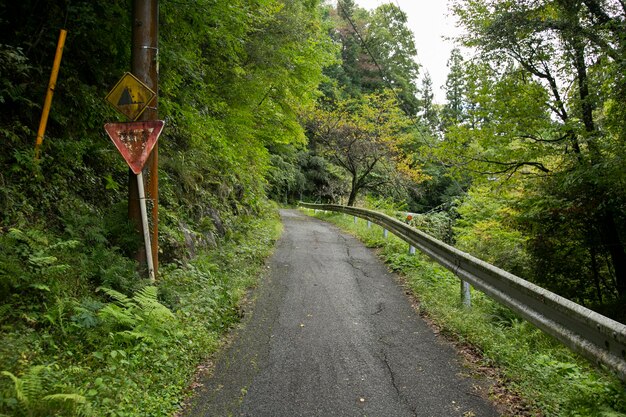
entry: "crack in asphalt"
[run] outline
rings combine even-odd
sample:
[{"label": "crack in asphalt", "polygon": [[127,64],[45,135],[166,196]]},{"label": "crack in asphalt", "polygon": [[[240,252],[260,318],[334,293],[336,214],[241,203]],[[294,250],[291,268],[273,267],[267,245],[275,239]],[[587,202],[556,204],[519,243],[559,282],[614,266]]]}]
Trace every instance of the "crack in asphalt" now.
[{"label": "crack in asphalt", "polygon": [[346,253],[349,260],[350,258],[351,260],[352,256],[350,252],[350,246],[348,245],[348,241],[346,237],[340,234],[339,237],[341,238],[346,249]]},{"label": "crack in asphalt", "polygon": [[417,411],[416,407],[412,407],[399,388],[395,379],[395,375],[389,363],[386,352],[381,348],[382,357],[382,361],[386,368],[389,374],[391,383],[395,391],[397,396],[406,406],[410,410],[414,417],[418,417]]},{"label": "crack in asphalt", "polygon": [[351,253],[349,244],[348,240],[345,236],[341,235],[340,236],[346,248],[347,257],[345,261],[354,271],[358,271],[360,273],[354,275],[354,279],[356,283],[360,293],[363,294],[363,290],[361,280],[363,278],[372,278],[362,267],[357,264]]},{"label": "crack in asphalt", "polygon": [[377,310],[374,312],[370,314],[372,315],[377,315],[383,312],[384,310],[384,303],[380,302],[378,303],[377,304]]},{"label": "crack in asphalt", "polygon": [[378,338],[378,342],[384,345],[389,347],[390,345],[391,347],[391,344],[385,340],[385,336],[382,336]]},{"label": "crack in asphalt", "polygon": [[[350,251],[349,247],[347,248],[348,252],[348,258],[346,259],[346,263],[347,263],[355,270],[359,272],[365,278],[374,278],[368,271],[364,269],[364,267],[358,264],[358,260],[356,260],[350,255]],[[357,279],[358,281],[358,276]]]}]

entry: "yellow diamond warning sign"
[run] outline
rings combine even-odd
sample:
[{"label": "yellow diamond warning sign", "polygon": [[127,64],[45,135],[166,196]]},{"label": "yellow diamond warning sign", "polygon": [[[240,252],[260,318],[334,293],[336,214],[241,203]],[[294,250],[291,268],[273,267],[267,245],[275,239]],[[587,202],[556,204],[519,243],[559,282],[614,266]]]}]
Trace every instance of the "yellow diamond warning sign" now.
[{"label": "yellow diamond warning sign", "polygon": [[147,86],[136,77],[130,73],[125,73],[119,81],[107,95],[106,99],[112,106],[125,115],[131,120],[136,120],[155,97],[156,93]]}]

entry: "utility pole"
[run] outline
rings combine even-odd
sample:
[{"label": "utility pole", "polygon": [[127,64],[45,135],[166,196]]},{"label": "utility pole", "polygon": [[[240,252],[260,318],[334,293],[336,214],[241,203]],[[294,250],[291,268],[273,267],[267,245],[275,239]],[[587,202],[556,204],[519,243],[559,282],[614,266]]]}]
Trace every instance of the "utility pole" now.
[{"label": "utility pole", "polygon": [[[158,113],[158,0],[133,0],[132,21],[132,31],[131,72],[157,94],[153,101],[148,106],[138,119],[139,121],[158,120]],[[158,142],[154,148],[144,168],[144,175],[147,179],[147,197],[151,203],[151,247],[155,275],[158,271]],[[129,191],[128,218],[137,226],[137,230],[141,230],[141,214],[137,176],[129,169]],[[139,250],[137,258],[141,263],[145,263],[146,257],[145,250]]]}]

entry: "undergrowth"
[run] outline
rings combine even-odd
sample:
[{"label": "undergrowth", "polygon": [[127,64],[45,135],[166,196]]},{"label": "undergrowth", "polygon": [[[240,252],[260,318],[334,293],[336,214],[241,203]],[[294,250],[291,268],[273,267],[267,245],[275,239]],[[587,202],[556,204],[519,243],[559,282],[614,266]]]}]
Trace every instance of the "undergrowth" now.
[{"label": "undergrowth", "polygon": [[421,254],[409,255],[407,243],[390,234],[385,240],[381,228],[375,225],[368,228],[365,221],[359,219],[355,226],[352,216],[320,212],[315,216],[331,221],[359,237],[368,247],[379,248],[380,254],[391,269],[404,275],[408,285],[419,300],[420,310],[426,313],[446,334],[459,342],[471,345],[480,352],[485,365],[497,367],[505,379],[507,386],[521,396],[531,408],[532,416],[593,417],[626,417],[626,392],[624,384],[608,372],[595,368],[552,338],[480,292],[472,289],[472,308],[465,308],[460,301],[459,281],[453,274]]},{"label": "undergrowth", "polygon": [[238,222],[216,246],[199,254],[192,260],[163,266],[155,287],[139,279],[133,262],[114,250],[95,245],[86,245],[83,239],[64,240],[41,228],[0,230],[0,416],[167,416],[178,410],[196,366],[219,346],[220,337],[239,317],[238,305],[248,288],[252,286],[280,231],[280,224],[276,214],[264,218],[240,215]]}]

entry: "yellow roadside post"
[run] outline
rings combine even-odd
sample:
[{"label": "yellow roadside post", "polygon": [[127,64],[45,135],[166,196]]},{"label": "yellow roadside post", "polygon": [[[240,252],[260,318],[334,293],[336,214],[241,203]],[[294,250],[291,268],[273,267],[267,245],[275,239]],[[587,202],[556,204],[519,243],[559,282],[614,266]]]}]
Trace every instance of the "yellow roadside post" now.
[{"label": "yellow roadside post", "polygon": [[43,142],[43,138],[45,133],[48,117],[50,111],[53,94],[55,89],[65,41],[67,32],[65,29],[61,29],[58,42],[54,61],[43,109],[36,141],[35,150],[35,159],[38,160],[40,155],[40,148]]}]

